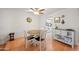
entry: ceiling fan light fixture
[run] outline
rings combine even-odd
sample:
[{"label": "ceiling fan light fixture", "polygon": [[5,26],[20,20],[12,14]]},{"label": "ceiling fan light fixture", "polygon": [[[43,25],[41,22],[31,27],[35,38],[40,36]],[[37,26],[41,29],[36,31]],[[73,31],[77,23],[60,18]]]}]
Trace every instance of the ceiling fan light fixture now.
[{"label": "ceiling fan light fixture", "polygon": [[39,15],[39,13],[37,12],[33,12],[34,14]]},{"label": "ceiling fan light fixture", "polygon": [[46,9],[41,8],[43,9],[39,8],[30,8],[31,10],[30,11],[37,15],[44,14],[44,10]]}]

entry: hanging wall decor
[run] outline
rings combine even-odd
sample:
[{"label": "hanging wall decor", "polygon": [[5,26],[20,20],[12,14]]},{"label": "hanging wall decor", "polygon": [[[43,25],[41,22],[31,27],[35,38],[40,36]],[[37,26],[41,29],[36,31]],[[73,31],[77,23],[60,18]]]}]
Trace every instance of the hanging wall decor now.
[{"label": "hanging wall decor", "polygon": [[52,19],[47,19],[46,22],[46,26],[51,27],[52,27]]},{"label": "hanging wall decor", "polygon": [[60,17],[55,17],[54,19],[54,23],[60,23],[61,19],[60,21]]},{"label": "hanging wall decor", "polygon": [[62,15],[61,18],[61,24],[64,24],[65,23],[64,19],[65,15]]},{"label": "hanging wall decor", "polygon": [[33,20],[29,17],[27,17],[26,21],[29,23],[33,22],[31,21]]},{"label": "hanging wall decor", "polygon": [[63,18],[61,22],[63,25],[65,22]]}]

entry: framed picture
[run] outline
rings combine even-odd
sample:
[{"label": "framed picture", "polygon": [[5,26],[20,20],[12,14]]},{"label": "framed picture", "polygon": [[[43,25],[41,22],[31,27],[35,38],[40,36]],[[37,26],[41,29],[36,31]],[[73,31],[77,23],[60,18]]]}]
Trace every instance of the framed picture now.
[{"label": "framed picture", "polygon": [[55,17],[54,19],[54,23],[60,23],[60,17]]},{"label": "framed picture", "polygon": [[52,23],[46,23],[46,26],[51,27],[52,27]]}]

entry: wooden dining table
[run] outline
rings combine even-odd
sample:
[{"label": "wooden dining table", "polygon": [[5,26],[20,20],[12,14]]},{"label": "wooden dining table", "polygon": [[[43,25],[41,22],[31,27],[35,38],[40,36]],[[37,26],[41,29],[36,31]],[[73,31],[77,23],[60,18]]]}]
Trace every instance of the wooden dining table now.
[{"label": "wooden dining table", "polygon": [[45,30],[29,30],[28,29],[27,34],[29,34],[29,39],[31,37],[32,38],[36,38],[41,37]]},{"label": "wooden dining table", "polygon": [[31,35],[40,35],[41,30],[28,30],[27,33]]},{"label": "wooden dining table", "polygon": [[[31,39],[40,37],[40,30],[29,30],[28,29],[27,34],[29,34],[29,36],[27,38],[30,40]],[[39,40],[40,40],[40,39],[39,38]]]}]

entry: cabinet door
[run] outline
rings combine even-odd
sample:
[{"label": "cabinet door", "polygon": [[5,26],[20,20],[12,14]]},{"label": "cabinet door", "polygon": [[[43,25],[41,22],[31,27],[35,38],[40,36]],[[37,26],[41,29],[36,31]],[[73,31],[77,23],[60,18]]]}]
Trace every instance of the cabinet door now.
[{"label": "cabinet door", "polygon": [[55,34],[61,34],[61,30],[55,30]]},{"label": "cabinet door", "polygon": [[66,37],[65,35],[64,40],[64,42],[68,44],[72,45],[72,38],[70,37]]},{"label": "cabinet door", "polygon": [[67,36],[67,31],[61,31],[61,35],[63,36]]}]

